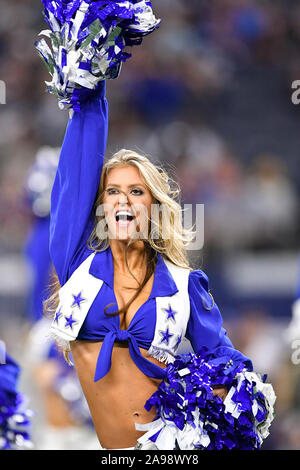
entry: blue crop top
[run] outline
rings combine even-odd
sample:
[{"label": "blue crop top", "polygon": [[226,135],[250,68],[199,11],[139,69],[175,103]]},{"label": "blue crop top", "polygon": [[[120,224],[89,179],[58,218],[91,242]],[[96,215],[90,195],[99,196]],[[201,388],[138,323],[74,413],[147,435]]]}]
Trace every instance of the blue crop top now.
[{"label": "blue crop top", "polygon": [[[108,109],[105,93],[105,82],[102,82],[91,100],[86,103],[79,112],[75,112],[68,124],[62,148],[58,167],[53,187],[51,201],[50,244],[50,254],[61,285],[65,284],[75,270],[92,252],[87,246],[87,241],[95,222],[93,211],[102,169],[107,137]],[[98,358],[95,375],[95,381],[105,376],[111,367],[111,353],[115,341],[127,341],[131,357],[138,367],[149,377],[164,378],[164,369],[149,361],[140,354],[139,347],[148,350],[153,340],[156,321],[156,297],[170,296],[179,291],[166,265],[162,256],[158,254],[152,290],[148,300],[138,309],[127,330],[120,330],[120,316],[108,316],[104,314],[104,308],[111,303],[115,304],[107,312],[115,311],[117,307],[115,294],[113,289],[114,273],[112,254],[110,248],[96,254],[90,267],[89,273],[104,281],[102,286],[87,315],[77,337],[80,340],[104,340]],[[205,346],[211,350],[217,349],[230,358],[240,362],[248,359],[235,349],[222,326],[222,318],[216,303],[210,311],[202,305],[211,305],[208,278],[202,270],[190,272],[188,288],[190,300],[190,315],[186,334],[195,352]],[[73,327],[69,320],[68,327]]]}]

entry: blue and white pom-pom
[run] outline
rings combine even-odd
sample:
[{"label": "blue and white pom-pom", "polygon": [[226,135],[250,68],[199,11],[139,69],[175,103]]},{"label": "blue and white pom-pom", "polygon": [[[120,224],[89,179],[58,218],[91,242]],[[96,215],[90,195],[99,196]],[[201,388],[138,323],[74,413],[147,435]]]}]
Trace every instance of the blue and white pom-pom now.
[{"label": "blue and white pom-pom", "polygon": [[132,55],[124,51],[125,47],[141,44],[143,37],[158,28],[160,21],[153,15],[151,0],[129,0],[123,1],[101,0],[42,0],[44,7],[44,15],[50,29],[42,31],[40,35],[48,38],[51,42],[50,48],[44,38],[36,42],[36,47],[45,64],[52,78],[52,82],[46,82],[47,90],[58,98],[60,109],[71,108],[77,111],[82,103],[89,97],[100,81],[111,78],[116,78],[119,74],[122,63]]},{"label": "blue and white pom-pom", "polygon": [[17,384],[20,370],[19,367],[12,358],[6,354],[5,363],[0,365],[0,450],[16,450],[31,449],[33,446],[30,435],[31,422],[32,412],[27,409],[27,402],[25,397],[17,390]]},{"label": "blue and white pom-pom", "polygon": [[[196,450],[219,450],[230,449],[249,450],[260,449],[264,439],[268,436],[271,423],[274,417],[274,404],[276,399],[273,387],[257,374],[249,370],[247,364],[241,363],[236,363],[228,358],[214,357],[204,349],[198,353],[178,356],[174,363],[167,365],[167,376],[147,402],[145,407],[148,411],[155,405],[158,418],[149,425],[144,426],[144,430],[148,430],[146,438],[155,443],[159,450],[167,449]],[[222,385],[227,387],[228,393],[224,401],[219,396],[214,396],[212,391],[214,385]]]}]

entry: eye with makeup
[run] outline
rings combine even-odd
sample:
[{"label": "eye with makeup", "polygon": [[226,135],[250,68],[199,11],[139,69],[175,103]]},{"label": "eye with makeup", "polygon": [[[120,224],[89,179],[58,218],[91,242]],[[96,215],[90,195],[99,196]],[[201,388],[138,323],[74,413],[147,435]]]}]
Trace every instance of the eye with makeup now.
[{"label": "eye with makeup", "polygon": [[[131,188],[130,194],[137,195],[135,196],[143,195],[144,193],[144,191],[142,189],[138,188],[133,188],[132,190]],[[116,188],[107,188],[106,191],[108,195],[114,195],[119,194],[119,190]]]}]

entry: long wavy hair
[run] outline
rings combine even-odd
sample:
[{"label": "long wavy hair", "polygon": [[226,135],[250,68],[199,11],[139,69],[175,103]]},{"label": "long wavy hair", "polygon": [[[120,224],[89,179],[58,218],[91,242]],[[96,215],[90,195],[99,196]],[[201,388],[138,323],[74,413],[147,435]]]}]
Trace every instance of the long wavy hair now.
[{"label": "long wavy hair", "polygon": [[[98,223],[105,219],[104,215],[97,216],[97,208],[102,204],[105,190],[106,177],[111,169],[127,165],[131,165],[137,168],[152,196],[153,203],[163,210],[159,210],[158,217],[148,219],[151,225],[147,238],[143,239],[147,266],[145,277],[138,287],[134,295],[123,307],[112,313],[107,314],[107,310],[112,304],[106,305],[105,310],[106,315],[118,315],[126,312],[131,304],[138,296],[147,282],[155,271],[157,252],[177,266],[192,270],[189,264],[187,253],[187,247],[194,238],[195,232],[193,228],[185,229],[182,223],[182,209],[180,203],[180,189],[178,185],[161,166],[153,163],[145,156],[131,150],[122,149],[113,155],[103,166],[97,195],[94,206],[95,222],[94,227],[87,242],[88,248],[95,252],[105,251],[109,245],[108,237],[100,237],[97,228]],[[55,272],[50,287],[51,294],[44,304],[44,314],[53,316],[59,304],[59,293],[60,285]],[[136,240],[129,240],[126,246],[125,255],[126,266],[131,275],[137,280],[131,272],[128,265],[127,255],[129,247]]]}]

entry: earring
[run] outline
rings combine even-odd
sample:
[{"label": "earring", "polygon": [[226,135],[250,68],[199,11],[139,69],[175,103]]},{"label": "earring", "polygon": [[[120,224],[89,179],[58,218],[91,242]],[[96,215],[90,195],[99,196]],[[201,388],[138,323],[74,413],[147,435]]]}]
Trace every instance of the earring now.
[{"label": "earring", "polygon": [[206,306],[204,302],[204,298],[202,296],[202,303],[204,308],[208,311],[212,310],[212,309],[214,306],[214,299],[212,294],[210,293],[212,292],[208,292],[209,295],[212,301],[212,305],[209,307]]}]

